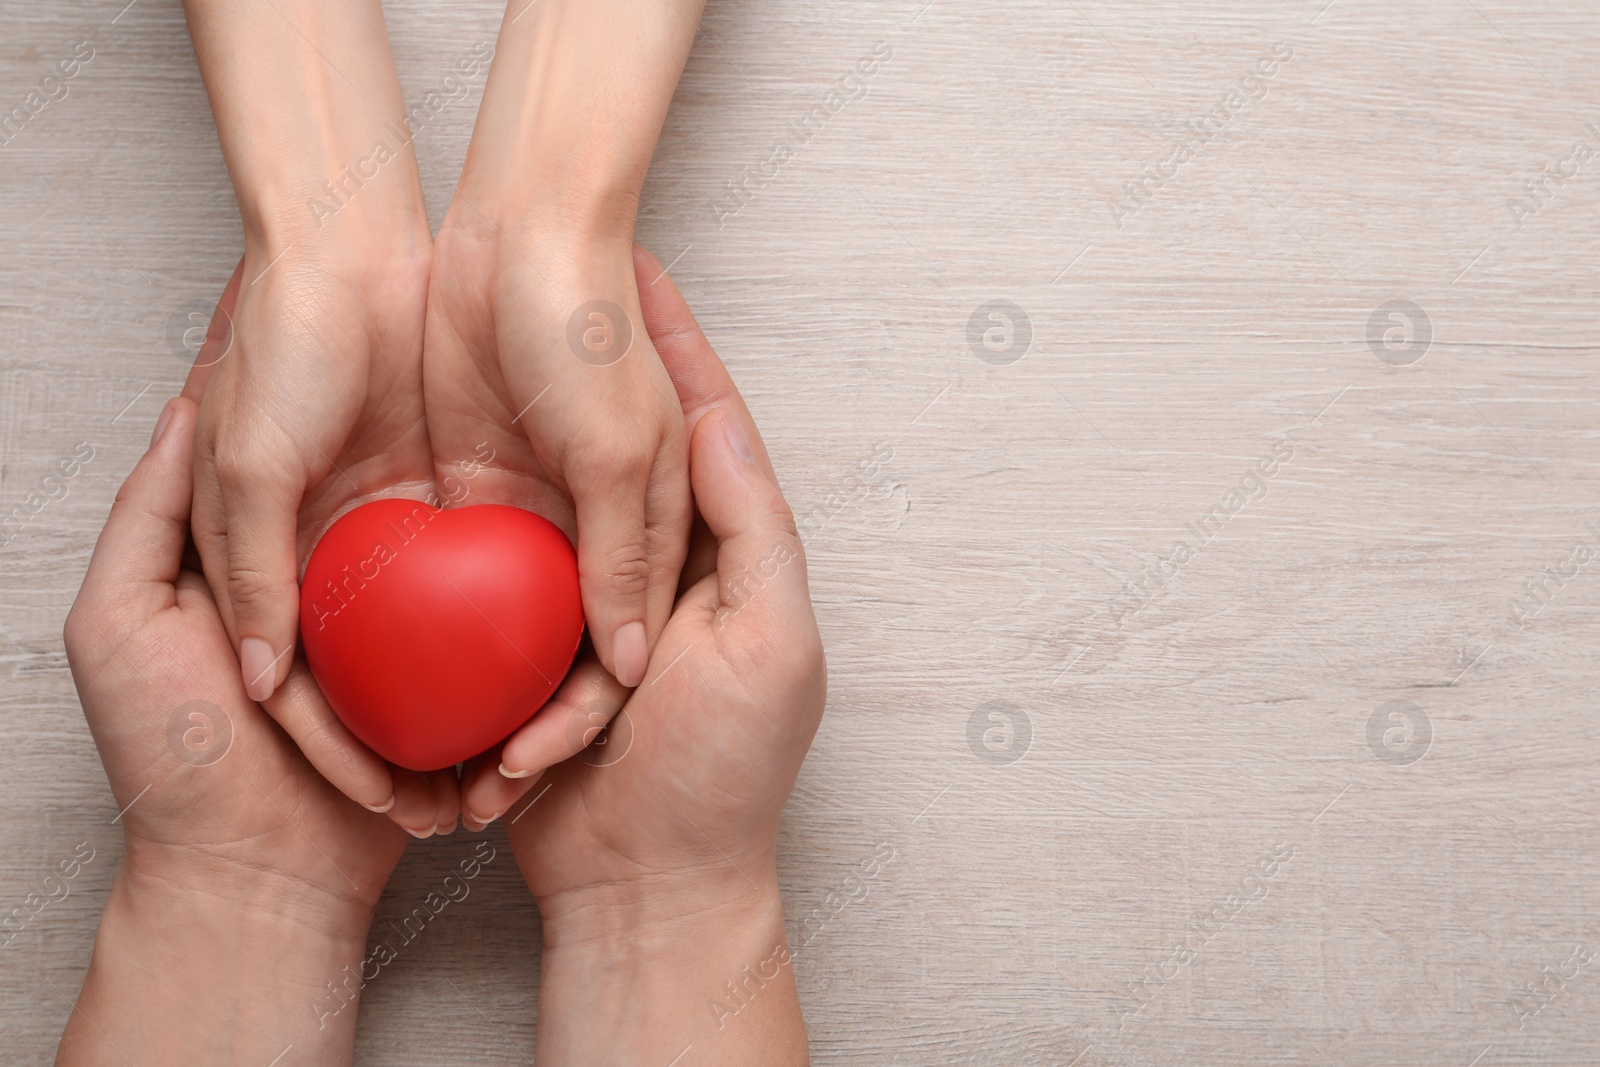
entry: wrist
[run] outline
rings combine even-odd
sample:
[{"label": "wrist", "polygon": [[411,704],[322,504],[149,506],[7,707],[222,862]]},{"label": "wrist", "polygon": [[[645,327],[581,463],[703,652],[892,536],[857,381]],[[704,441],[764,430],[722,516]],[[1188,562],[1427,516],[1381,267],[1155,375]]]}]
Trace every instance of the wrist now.
[{"label": "wrist", "polygon": [[[246,255],[264,269],[280,255],[312,259],[321,269],[345,276],[383,271],[398,265],[419,262],[425,266],[432,249],[432,233],[414,171],[406,175],[397,161],[374,171],[365,180],[346,164],[327,176],[321,168],[286,177],[270,189],[236,190],[244,229]],[[352,156],[357,164],[371,155],[372,145]]]},{"label": "wrist", "polygon": [[507,232],[532,228],[567,231],[584,240],[614,240],[630,246],[638,201],[669,105],[694,38],[703,0],[543,0],[503,23],[459,189],[462,196]]},{"label": "wrist", "polygon": [[631,260],[639,187],[626,178],[608,180],[597,171],[591,173],[592,183],[572,182],[567,175],[552,175],[527,161],[505,160],[501,173],[489,174],[470,158],[457,187],[457,201],[464,206],[452,206],[441,229],[441,241],[447,231],[458,237],[472,237],[487,245],[495,241],[497,256],[506,256],[505,241],[528,256],[566,247],[591,248]]},{"label": "wrist", "polygon": [[356,1013],[327,1010],[328,986],[361,960],[372,909],[286,876],[226,869],[221,865],[186,863],[161,871],[130,853],[113,886],[96,938],[93,960],[62,1043],[61,1063],[121,1062],[121,1055],[167,1062],[270,1062],[292,1045],[296,1051],[292,1062],[349,1063]]},{"label": "wrist", "polygon": [[324,879],[279,869],[249,858],[235,858],[198,847],[177,846],[130,838],[116,884],[123,904],[157,916],[183,909],[199,909],[200,914],[234,915],[240,936],[270,929],[285,917],[315,941],[364,940],[388,874],[375,878],[360,870],[365,887],[354,883],[330,867]]},{"label": "wrist", "polygon": [[[665,879],[588,890],[578,897],[540,903],[545,935],[539,1006],[539,1061],[561,1063],[670,1061],[692,1044],[699,1063],[806,1063],[806,1045],[774,869],[747,870],[751,881],[732,871],[689,882]],[[607,1018],[608,1026],[596,1029],[583,1020]]]},{"label": "wrist", "polygon": [[392,228],[427,233],[426,213],[408,125],[378,0],[323,5],[313,0],[280,0],[264,5],[237,5],[224,0],[185,0],[194,46],[250,244],[272,248],[269,258],[291,243],[311,243],[333,231],[339,241],[349,241],[358,222],[373,234],[387,234]]},{"label": "wrist", "polygon": [[673,943],[712,927],[774,918],[782,929],[782,910],[775,868],[769,860],[752,865],[744,863],[745,875],[728,866],[714,871],[643,876],[538,895],[545,948],[607,953],[619,946],[630,946],[643,942]]}]

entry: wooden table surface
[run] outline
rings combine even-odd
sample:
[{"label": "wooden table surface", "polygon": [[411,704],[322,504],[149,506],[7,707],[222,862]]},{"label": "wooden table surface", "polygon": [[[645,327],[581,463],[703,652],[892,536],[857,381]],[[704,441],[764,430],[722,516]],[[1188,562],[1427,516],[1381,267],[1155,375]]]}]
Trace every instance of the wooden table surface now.
[{"label": "wooden table surface", "polygon": [[[812,586],[832,665],[829,710],[786,813],[780,868],[793,931],[810,915],[795,968],[819,1065],[1594,1064],[1600,1061],[1600,878],[1599,553],[1600,5],[1569,0],[1308,0],[1117,4],[1102,0],[712,0],[646,188],[639,235],[672,270],[752,404],[796,511],[809,518]],[[83,442],[93,459],[1,548],[0,908],[13,908],[82,841],[98,851],[72,889],[0,952],[0,1042],[7,1064],[49,1063],[121,851],[113,804],[66,670],[60,626],[109,503],[182,375],[186,316],[212,304],[242,248],[235,206],[177,0],[0,1],[0,115],[22,102],[48,68],[87,40],[95,58],[0,150],[0,511],[11,513]],[[492,863],[472,895],[365,993],[359,1064],[531,1063],[538,968],[537,917],[510,863]],[[418,101],[500,21],[491,2],[393,0],[390,27],[408,100]],[[438,113],[416,142],[435,226],[447,206],[482,85]],[[411,847],[382,906],[405,911],[472,845],[463,833]],[[760,172],[782,140],[793,156],[731,200],[727,184]],[[871,78],[844,79],[877,49]]]}]

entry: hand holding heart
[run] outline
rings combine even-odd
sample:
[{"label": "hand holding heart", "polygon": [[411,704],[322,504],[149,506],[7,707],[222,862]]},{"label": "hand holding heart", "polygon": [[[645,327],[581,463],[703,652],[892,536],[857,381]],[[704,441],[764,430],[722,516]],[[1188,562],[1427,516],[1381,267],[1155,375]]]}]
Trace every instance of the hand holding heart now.
[{"label": "hand holding heart", "polygon": [[[744,402],[669,278],[642,292],[644,317],[677,390],[691,443],[690,476],[698,516],[680,591],[641,685],[629,694],[594,662],[576,668],[556,697],[502,748],[468,765],[462,792],[467,819],[509,810],[507,830],[516,860],[538,902],[545,930],[536,1057],[542,1063],[664,1063],[692,1043],[707,1063],[805,1063],[805,1037],[785,939],[776,868],[779,817],[823,712],[826,684],[822,646],[808,593],[805,561],[793,517]],[[744,962],[770,961],[778,970],[734,1026],[706,1011],[707,996]],[[501,759],[528,770],[551,766],[531,798],[512,803],[536,779],[509,780],[494,770]],[[636,264],[641,279],[661,274],[653,258],[640,250]],[[618,704],[603,746],[583,747]],[[625,1019],[628,1025],[593,1026],[595,1019]]]},{"label": "hand holding heart", "polygon": [[[805,1063],[805,1035],[785,941],[775,862],[778,819],[823,709],[826,677],[796,527],[745,405],[659,264],[640,250],[637,268],[661,279],[641,305],[680,400],[698,517],[681,588],[642,686],[629,694],[590,652],[560,685],[555,698],[505,742],[468,761],[465,790],[481,823],[512,804],[548,768],[543,790],[507,822],[513,851],[545,921],[538,1055],[542,1062],[665,1062],[688,1043],[713,1042],[721,1062]],[[306,1002],[338,1004],[329,976],[360,974],[373,908],[406,840],[389,822],[344,798],[244,691],[218,603],[185,554],[196,405],[181,397],[165,408],[150,449],[119,494],[67,626],[68,657],[128,835],[127,856],[102,921],[90,971],[62,1042],[61,1063],[102,1062],[105,1048],[153,1050],[185,1062],[268,1061],[288,1043],[315,1062],[346,1062],[356,1011],[305,1013]],[[497,506],[441,511],[396,498],[354,509],[327,536],[328,558],[307,572],[343,596],[305,599],[309,621],[329,624],[323,640],[306,638],[351,726],[395,757],[423,767],[450,760],[506,730],[570,660],[579,622],[573,549],[558,531],[531,513]],[[735,1027],[711,1026],[703,998],[739,959],[780,967]],[[340,729],[300,661],[277,696],[279,722],[317,734]],[[413,821],[456,799],[431,790],[433,776],[391,768],[398,810]],[[453,663],[473,697],[431,717],[459,695],[439,682]],[[359,643],[359,628],[386,644],[367,663],[340,642]],[[373,706],[352,699],[381,681],[391,686]],[[376,677],[335,679],[340,658]],[[190,1017],[195,1002],[205,1003],[204,1025],[161,1023]],[[584,747],[607,722],[612,748]]]},{"label": "hand holding heart", "polygon": [[[114,825],[126,838],[124,858],[97,934],[93,963],[63,1040],[58,1063],[164,1062],[179,1063],[268,1062],[292,1042],[305,1062],[337,1063],[353,1039],[355,1012],[321,1027],[304,1006],[328,978],[361,958],[373,911],[409,838],[384,816],[364,810],[333,787],[244,689],[230,640],[206,580],[185,552],[192,487],[191,448],[199,416],[195,403],[179,397],[164,408],[155,439],[118,494],[64,628],[68,662],[110,786]],[[96,837],[104,866],[113,851]]]},{"label": "hand holding heart", "polygon": [[[641,686],[629,694],[590,657],[579,661],[552,700],[499,748],[469,763],[463,775],[463,817],[471,827],[503,814],[555,764],[552,780],[585,782],[585,811],[607,810],[637,830],[649,830],[649,812],[693,835],[690,851],[706,842],[663,809],[657,786],[701,820],[724,828],[775,825],[776,815],[815,729],[823,698],[822,652],[807,589],[805,562],[788,508],[742,398],[669,277],[642,289],[644,318],[677,391],[686,428],[692,438],[691,481],[698,517],[676,604]],[[703,810],[707,797],[724,796],[736,783],[748,801],[729,812]],[[615,751],[582,752],[620,709],[622,718],[603,741]],[[641,278],[661,275],[654,257],[640,248],[635,263]],[[542,822],[531,815],[516,822],[518,834]],[[551,790],[552,808],[571,804]]]},{"label": "hand holding heart", "polygon": [[[302,656],[283,656],[287,672],[280,685],[259,704],[293,740],[313,766],[342,793],[371,810],[388,813],[390,819],[418,838],[455,828],[459,811],[458,781],[453,770],[421,773],[389,764],[354,736],[331,710]],[[415,449],[420,446],[425,479],[428,447],[423,425],[407,423],[402,457],[406,465],[396,471],[380,452],[371,463],[348,467],[314,492],[293,518],[302,552],[309,551],[310,541],[341,506],[395,493],[396,480],[415,478]],[[185,383],[181,397],[203,407],[219,369],[237,355],[230,350],[246,264],[242,259],[222,294],[203,345]],[[230,635],[239,632],[233,585],[213,579],[210,583],[219,617]],[[206,491],[197,461],[193,520],[196,530],[209,521],[198,503]],[[422,496],[429,488],[425,480],[401,482],[408,492]],[[213,538],[216,552],[227,552],[231,539]],[[413,365],[416,388],[420,399],[420,369]],[[196,533],[197,546],[206,539]]]}]

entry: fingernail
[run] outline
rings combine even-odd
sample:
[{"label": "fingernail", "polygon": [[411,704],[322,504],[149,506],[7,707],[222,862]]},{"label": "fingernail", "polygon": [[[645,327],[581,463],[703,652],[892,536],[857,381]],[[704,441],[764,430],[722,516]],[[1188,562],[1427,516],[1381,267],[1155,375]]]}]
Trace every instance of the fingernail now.
[{"label": "fingernail", "polygon": [[429,828],[425,831],[414,830],[408,827],[401,827],[413,837],[419,839],[426,839],[431,837],[436,833],[436,828]]},{"label": "fingernail", "polygon": [[747,462],[754,463],[755,457],[741,420],[733,410],[723,412],[723,423],[724,433],[729,445],[734,451],[738,455]]},{"label": "fingernail", "polygon": [[241,670],[249,699],[259,702],[270,697],[274,689],[275,657],[271,645],[264,639],[257,637],[248,637],[241,640],[240,651]]},{"label": "fingernail", "polygon": [[363,804],[362,806],[375,813],[386,813],[394,807],[396,798],[392,795],[381,805],[376,806]]},{"label": "fingernail", "polygon": [[170,422],[173,414],[172,402],[170,400],[163,408],[155,425],[150,442],[149,447],[153,448],[161,438]]},{"label": "fingernail", "polygon": [[616,679],[626,687],[636,687],[643,679],[647,664],[648,654],[645,630],[642,623],[635,621],[620,626],[613,637],[613,655],[617,670]]},{"label": "fingernail", "polygon": [[528,770],[514,771],[510,769],[502,762],[499,766],[499,773],[503,776],[509,779],[520,779],[529,777],[536,772],[533,770]]},{"label": "fingernail", "polygon": [[467,816],[462,816],[462,823],[463,827],[473,833],[481,832],[486,826]]},{"label": "fingernail", "polygon": [[456,820],[453,819],[447,822],[439,824],[435,831],[441,836],[450,834],[456,829],[457,825]]}]

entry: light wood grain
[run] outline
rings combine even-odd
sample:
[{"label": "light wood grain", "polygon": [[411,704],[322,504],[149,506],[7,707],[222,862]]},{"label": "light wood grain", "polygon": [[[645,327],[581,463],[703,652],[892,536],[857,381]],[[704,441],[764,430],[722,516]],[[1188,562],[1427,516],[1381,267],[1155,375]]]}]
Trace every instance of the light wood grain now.
[{"label": "light wood grain", "polygon": [[[885,842],[895,854],[861,900],[810,929],[796,967],[818,1063],[855,1065],[1592,1064],[1600,1060],[1600,971],[1586,967],[1520,1028],[1513,997],[1599,934],[1599,563],[1580,570],[1522,627],[1507,605],[1543,567],[1562,564],[1598,518],[1600,157],[1518,223],[1506,202],[1580,140],[1599,153],[1600,8],[1578,0],[1129,4],[1024,0],[793,3],[715,0],[683,81],[646,192],[639,235],[673,271],[751,402],[797,511],[825,514],[807,548],[832,671],[829,712],[785,817],[784,896],[797,925]],[[68,900],[39,916],[0,958],[0,1043],[8,1063],[47,1063],[80,981],[119,849],[113,808],[65,667],[59,629],[108,503],[185,368],[169,351],[168,319],[214,299],[240,252],[237,215],[176,0],[0,3],[0,114],[82,38],[97,58],[0,153],[0,512],[10,512],[80,440],[96,450],[80,476],[1,550],[0,907],[12,907],[80,840],[101,849]],[[538,924],[514,870],[505,862],[365,994],[360,1064],[528,1063],[532,1051]],[[403,83],[414,98],[499,23],[492,3],[397,0],[388,9]],[[711,204],[879,40],[894,56],[740,211],[719,225]],[[1280,41],[1294,57],[1132,218],[1109,205]],[[1284,440],[1293,454],[1139,612],[1118,598]],[[417,140],[436,224],[465,150],[481,82]],[[1366,339],[1373,309],[1399,297],[1426,311],[1432,345],[1408,367],[1382,362]],[[1020,361],[995,366],[968,347],[968,317],[992,299],[1025,309],[1033,341]],[[1405,766],[1376,756],[1368,720],[1390,700],[1413,701],[1432,729],[1426,756]],[[982,759],[968,743],[974,711],[1004,700],[1027,715],[1030,747],[1009,765]],[[412,847],[383,907],[405,909],[469,846],[460,835]],[[893,454],[841,508],[827,499],[882,444]],[[1184,963],[1168,962],[1196,914],[1227,912]],[[1269,880],[1243,882],[1274,844],[1294,851]]]}]

